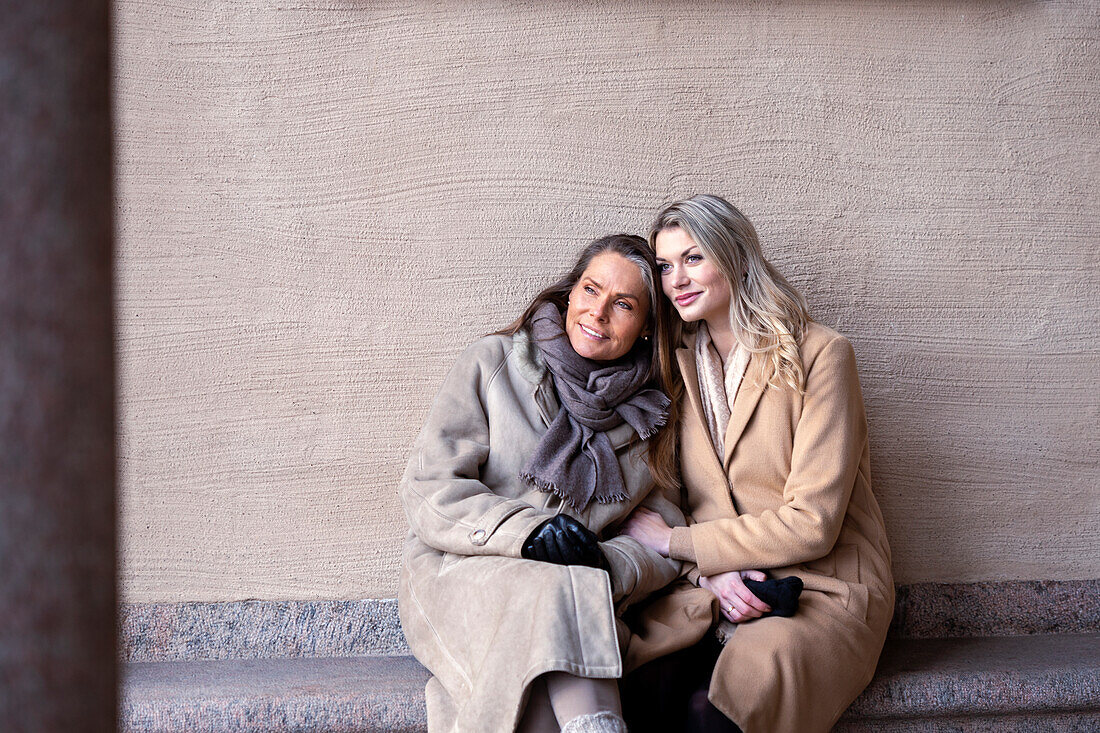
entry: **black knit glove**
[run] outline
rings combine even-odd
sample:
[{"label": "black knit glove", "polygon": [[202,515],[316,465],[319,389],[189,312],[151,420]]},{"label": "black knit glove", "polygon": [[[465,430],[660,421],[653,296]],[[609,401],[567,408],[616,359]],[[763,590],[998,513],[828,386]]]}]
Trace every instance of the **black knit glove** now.
[{"label": "black knit glove", "polygon": [[607,567],[607,563],[599,547],[596,535],[574,518],[565,514],[558,514],[540,525],[532,532],[520,550],[523,558],[565,565],[582,565],[592,567]]},{"label": "black knit glove", "polygon": [[746,587],[758,598],[769,605],[773,610],[769,613],[764,613],[763,617],[770,616],[789,617],[794,615],[798,608],[799,596],[803,589],[803,581],[796,576],[789,576],[781,579],[768,579],[764,581],[757,581],[745,578],[743,581]]}]

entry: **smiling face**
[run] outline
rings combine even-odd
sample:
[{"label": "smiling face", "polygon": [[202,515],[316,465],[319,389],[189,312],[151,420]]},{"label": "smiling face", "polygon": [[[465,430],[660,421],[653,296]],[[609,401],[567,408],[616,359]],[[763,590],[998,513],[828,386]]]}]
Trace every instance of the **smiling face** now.
[{"label": "smiling face", "polygon": [[728,279],[704,254],[700,248],[684,230],[677,226],[660,231],[655,238],[656,256],[661,277],[662,290],[674,305],[682,320],[689,322],[704,320],[712,330],[728,329],[731,291]]},{"label": "smiling face", "polygon": [[574,350],[583,357],[598,361],[610,361],[627,354],[646,327],[650,305],[645,283],[638,266],[615,252],[606,252],[593,258],[571,290],[565,320],[565,331]]}]

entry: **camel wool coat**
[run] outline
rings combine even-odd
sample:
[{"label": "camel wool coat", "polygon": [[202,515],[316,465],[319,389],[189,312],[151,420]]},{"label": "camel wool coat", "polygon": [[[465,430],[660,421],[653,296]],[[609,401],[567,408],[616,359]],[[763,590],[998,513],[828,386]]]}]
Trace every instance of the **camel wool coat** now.
[{"label": "camel wool coat", "polygon": [[[524,330],[512,337],[496,335],[480,339],[466,350],[443,382],[415,445],[399,490],[410,526],[399,589],[399,613],[411,650],[432,674],[426,689],[429,731],[483,732],[515,730],[530,683],[541,674],[557,670],[589,678],[619,678],[622,673],[622,652],[630,637],[619,616],[630,604],[675,579],[681,573],[681,562],[663,557],[630,538],[612,536],[619,523],[640,503],[661,514],[669,524],[685,524],[677,496],[667,497],[656,491],[644,459],[645,447],[627,423],[607,432],[619,458],[628,500],[604,504],[592,502],[580,512],[520,480],[520,473],[559,408],[552,379]],[[569,513],[598,535],[611,571],[521,559],[521,547],[535,527],[558,513]]]},{"label": "camel wool coat", "polygon": [[[693,351],[694,334],[676,354],[685,385],[680,442],[684,492],[689,526],[672,529],[670,556],[698,565],[687,577],[753,569],[766,570],[772,577],[799,576],[806,583],[797,614],[790,618],[768,617],[726,627],[733,630],[714,668],[709,700],[747,733],[811,733],[829,730],[873,676],[893,612],[894,596],[890,554],[883,518],[871,488],[868,430],[853,348],[844,337],[822,325],[810,323],[800,348],[806,381],[804,394],[765,384],[758,354],[752,357],[732,407],[723,456],[718,456],[706,426]],[[635,632],[649,638],[646,644],[634,644],[630,667],[702,637],[703,626],[717,620],[717,604],[710,592],[683,581],[643,611]]]}]

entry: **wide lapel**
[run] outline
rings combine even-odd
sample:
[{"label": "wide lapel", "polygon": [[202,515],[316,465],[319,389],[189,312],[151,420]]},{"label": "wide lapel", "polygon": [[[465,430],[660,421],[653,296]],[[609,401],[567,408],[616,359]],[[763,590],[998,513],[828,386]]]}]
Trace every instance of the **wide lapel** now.
[{"label": "wide lapel", "polygon": [[[707,482],[722,487],[724,492],[728,487],[724,472],[707,427],[701,402],[700,390],[693,348],[677,348],[676,355],[685,390],[688,395],[691,409],[682,417],[683,443],[685,447],[682,459],[687,459],[689,452],[692,459],[702,462],[698,467],[712,474],[712,481]],[[688,445],[693,449],[687,450]]]},{"label": "wide lapel", "polygon": [[754,353],[751,357],[734,400],[730,418],[724,438],[724,450],[723,463],[724,471],[728,471],[733,452],[766,389],[766,380],[761,373],[760,366],[761,355]]},{"label": "wide lapel", "polygon": [[675,352],[686,392],[696,419],[706,428],[704,413],[701,402],[699,382],[696,364],[692,348],[678,348]]}]

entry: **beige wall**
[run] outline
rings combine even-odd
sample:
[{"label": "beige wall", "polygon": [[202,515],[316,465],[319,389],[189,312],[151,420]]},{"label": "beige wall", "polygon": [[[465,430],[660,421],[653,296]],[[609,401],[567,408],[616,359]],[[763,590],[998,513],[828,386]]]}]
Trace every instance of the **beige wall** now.
[{"label": "beige wall", "polygon": [[440,378],[464,343],[507,322],[588,238],[614,230],[641,231],[660,202],[697,191],[724,193],[754,218],[772,261],[807,293],[817,319],[850,335],[857,349],[872,429],[875,485],[889,524],[898,581],[1100,577],[1098,202],[1100,198],[1100,6],[1090,2],[887,2],[382,3],[189,0],[166,4],[115,2],[122,586],[127,601],[394,597],[405,521],[394,491],[406,454]]}]

